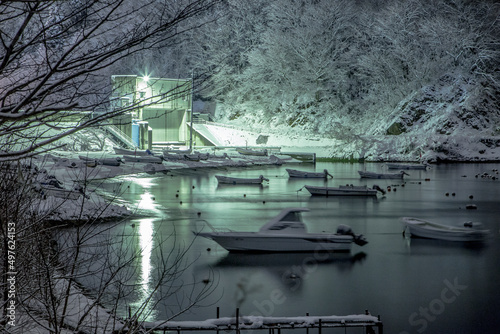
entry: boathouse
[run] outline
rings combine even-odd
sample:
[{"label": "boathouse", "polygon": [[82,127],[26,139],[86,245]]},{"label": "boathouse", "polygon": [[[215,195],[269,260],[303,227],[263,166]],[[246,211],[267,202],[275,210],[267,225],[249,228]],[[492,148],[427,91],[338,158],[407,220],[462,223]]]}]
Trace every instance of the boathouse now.
[{"label": "boathouse", "polygon": [[130,138],[137,147],[149,149],[153,146],[184,145],[189,145],[190,137],[189,123],[191,119],[192,99],[192,79],[184,79],[150,78],[133,75],[112,75],[111,80],[112,94],[109,106],[114,110],[127,110],[120,116],[113,118],[112,123],[114,129],[124,136]]}]

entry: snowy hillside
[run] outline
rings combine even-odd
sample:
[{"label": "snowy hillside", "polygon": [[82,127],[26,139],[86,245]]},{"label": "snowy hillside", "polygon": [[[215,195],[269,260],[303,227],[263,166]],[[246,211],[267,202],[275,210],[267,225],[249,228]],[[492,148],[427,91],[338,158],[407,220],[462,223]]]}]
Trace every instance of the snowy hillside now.
[{"label": "snowy hillside", "polygon": [[459,75],[453,75],[447,74],[440,78],[436,84],[426,86],[401,102],[392,115],[391,125],[388,129],[378,128],[376,132],[392,135],[398,135],[402,133],[416,134],[421,133],[432,133],[448,135],[464,135],[464,131],[470,135],[489,136],[500,135],[500,92],[493,87],[488,87],[488,82],[482,82]]},{"label": "snowy hillside", "polygon": [[[253,132],[240,131],[236,141],[234,132],[224,141],[228,144],[239,145],[245,144],[256,145],[258,136],[262,134],[268,136],[267,145],[281,146],[285,149],[311,150],[317,153],[319,157],[350,158],[364,158],[374,161],[412,161],[423,160],[432,162],[445,161],[500,161],[500,90],[488,85],[486,80],[482,82],[456,74],[448,74],[443,76],[434,84],[425,86],[401,101],[388,117],[371,123],[345,124],[335,124],[328,115],[310,117],[306,123],[292,128],[285,125],[276,124],[274,119],[268,124],[263,123],[258,114],[246,114],[229,123],[242,127],[253,128]],[[355,132],[349,133],[349,128],[358,128]],[[322,131],[311,131],[320,127]]]}]

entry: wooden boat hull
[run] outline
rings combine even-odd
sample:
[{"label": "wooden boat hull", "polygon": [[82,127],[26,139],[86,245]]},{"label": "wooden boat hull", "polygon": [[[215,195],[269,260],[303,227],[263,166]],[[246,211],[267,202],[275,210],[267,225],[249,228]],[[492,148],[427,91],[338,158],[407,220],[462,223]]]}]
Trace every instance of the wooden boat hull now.
[{"label": "wooden boat hull", "polygon": [[160,164],[162,163],[162,159],[160,157],[150,156],[134,156],[124,155],[123,157],[126,162],[130,162],[149,163],[155,163]]},{"label": "wooden boat hull", "polygon": [[377,196],[378,191],[375,189],[371,189],[365,186],[345,186],[333,187],[311,186],[304,186],[309,191],[311,195],[316,196]]},{"label": "wooden boat hull", "polygon": [[255,150],[244,148],[236,148],[236,151],[241,154],[244,155],[263,156],[267,156],[268,154],[267,150]]},{"label": "wooden boat hull", "polygon": [[113,147],[115,154],[121,155],[138,156],[148,156],[152,155],[150,151],[146,150],[139,150],[135,149],[135,150],[126,149],[118,147]]},{"label": "wooden boat hull", "polygon": [[[93,163],[101,165],[112,166],[120,166],[121,162],[121,160],[119,157],[115,158],[96,158],[98,159],[91,158],[84,156],[79,156],[79,159],[86,162],[88,166]],[[94,167],[96,166],[91,166]]]},{"label": "wooden boat hull", "polygon": [[428,166],[423,164],[409,164],[391,163],[386,163],[386,165],[388,169],[407,170],[426,170]]},{"label": "wooden boat hull", "polygon": [[322,172],[311,172],[303,171],[292,169],[286,169],[287,172],[290,178],[329,178],[327,177],[332,175],[330,174],[329,174],[327,170],[326,170]]},{"label": "wooden boat hull", "polygon": [[191,152],[191,150],[189,149],[165,149],[164,151],[163,149],[163,154],[190,154]]},{"label": "wooden boat hull", "polygon": [[269,179],[263,177],[255,178],[241,178],[231,177],[219,175],[215,175],[216,178],[220,184],[262,184],[263,180],[269,181]]},{"label": "wooden boat hull", "polygon": [[361,178],[381,179],[403,179],[404,175],[408,175],[409,174],[403,172],[399,173],[379,173],[362,171],[358,171],[359,174]]},{"label": "wooden boat hull", "polygon": [[81,196],[81,192],[75,191],[46,186],[41,186],[41,191],[42,195],[51,196],[59,198],[67,199],[72,200],[76,200]]},{"label": "wooden boat hull", "polygon": [[465,227],[454,226],[450,226],[434,223],[416,218],[406,217],[402,218],[402,222],[408,229],[412,236],[423,238],[463,242],[476,242],[485,241],[490,235],[490,231],[488,230]]}]

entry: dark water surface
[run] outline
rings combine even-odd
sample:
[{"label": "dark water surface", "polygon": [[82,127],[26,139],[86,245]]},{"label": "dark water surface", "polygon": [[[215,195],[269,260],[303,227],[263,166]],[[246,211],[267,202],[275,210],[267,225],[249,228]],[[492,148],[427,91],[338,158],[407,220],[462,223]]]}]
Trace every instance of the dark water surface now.
[{"label": "dark water surface", "polygon": [[[154,278],[159,265],[158,248],[164,256],[179,246],[186,250],[187,269],[179,277],[173,278],[174,286],[182,286],[175,295],[152,306],[149,320],[165,319],[178,310],[178,305],[188,305],[191,298],[205,287],[214,290],[189,312],[178,316],[176,320],[202,320],[216,317],[216,307],[220,306],[221,316],[233,316],[238,306],[242,315],[284,316],[362,314],[367,308],[372,314],[381,316],[385,333],[500,333],[500,181],[474,176],[500,167],[494,164],[454,164],[434,166],[428,171],[410,171],[404,183],[397,180],[367,180],[359,178],[357,171],[363,169],[374,171],[386,170],[382,164],[368,164],[318,163],[256,169],[204,170],[178,172],[164,176],[127,177],[105,183],[110,189],[122,180],[127,187],[122,197],[126,201],[145,210],[147,218],[130,220],[115,228],[117,234],[126,231],[132,243],[142,250],[141,260],[133,263],[138,272],[131,278],[145,287],[128,300],[132,308],[143,300],[154,284]],[[338,224],[347,224],[357,233],[363,233],[369,242],[364,248],[354,245],[350,254],[230,254],[212,241],[194,237],[192,230],[203,226],[201,219],[208,221],[216,228],[227,228],[240,231],[255,231],[285,207],[308,207],[312,211],[302,214],[310,232],[335,231]],[[455,226],[466,221],[478,221],[492,231],[493,237],[485,246],[472,246],[456,243],[402,237],[401,216],[413,216]],[[324,180],[288,179],[285,168],[322,171],[326,167],[334,177],[326,183],[331,186],[343,184],[377,184],[383,188],[391,185],[394,190],[380,198],[311,197],[305,189],[299,191],[305,184],[322,185]],[[218,186],[214,174],[248,177],[257,177],[261,174],[271,180],[263,186]],[[466,204],[475,204],[478,210],[466,210]],[[347,333],[359,333],[360,328]]]}]

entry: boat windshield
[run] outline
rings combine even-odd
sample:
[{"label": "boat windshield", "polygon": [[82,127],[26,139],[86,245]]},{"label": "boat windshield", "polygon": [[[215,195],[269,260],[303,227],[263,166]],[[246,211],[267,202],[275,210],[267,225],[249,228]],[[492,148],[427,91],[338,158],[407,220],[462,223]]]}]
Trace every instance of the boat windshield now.
[{"label": "boat windshield", "polygon": [[284,210],[276,217],[260,228],[260,232],[273,233],[306,233],[306,227],[302,221],[301,216],[301,212],[306,210],[301,209],[299,210],[290,209],[288,210]]},{"label": "boat windshield", "polygon": [[281,220],[281,221],[294,222],[301,222],[301,213],[296,211],[292,212],[288,212]]}]

